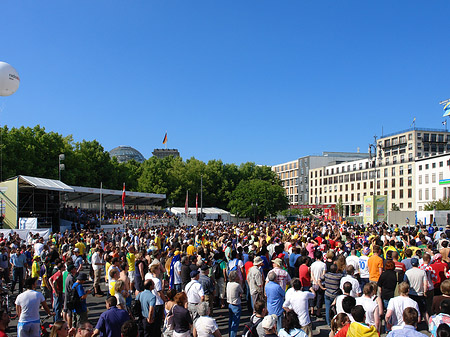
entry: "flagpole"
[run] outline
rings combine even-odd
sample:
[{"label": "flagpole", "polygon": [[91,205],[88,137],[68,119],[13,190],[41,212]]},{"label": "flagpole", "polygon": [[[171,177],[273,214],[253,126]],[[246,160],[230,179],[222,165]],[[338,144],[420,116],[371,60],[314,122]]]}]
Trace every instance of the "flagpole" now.
[{"label": "flagpole", "polygon": [[203,217],[203,190],[202,175],[201,176],[201,198],[200,202],[201,206],[201,214],[200,219],[203,220],[202,215]]},{"label": "flagpole", "polygon": [[100,219],[99,217],[100,226],[101,228],[102,216],[102,183],[101,181],[100,190]]},{"label": "flagpole", "polygon": [[[166,151],[167,149],[167,141],[166,139],[165,146]],[[166,137],[167,135],[167,129],[166,131]]]}]

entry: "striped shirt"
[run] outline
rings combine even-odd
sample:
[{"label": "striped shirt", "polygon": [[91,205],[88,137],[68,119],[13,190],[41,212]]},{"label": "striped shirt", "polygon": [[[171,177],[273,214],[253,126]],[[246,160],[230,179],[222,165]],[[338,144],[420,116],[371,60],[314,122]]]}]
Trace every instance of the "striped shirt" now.
[{"label": "striped shirt", "polygon": [[337,296],[340,288],[340,281],[344,274],[340,273],[333,273],[329,272],[324,275],[324,285],[326,289],[325,292],[325,296],[327,296],[333,299]]}]

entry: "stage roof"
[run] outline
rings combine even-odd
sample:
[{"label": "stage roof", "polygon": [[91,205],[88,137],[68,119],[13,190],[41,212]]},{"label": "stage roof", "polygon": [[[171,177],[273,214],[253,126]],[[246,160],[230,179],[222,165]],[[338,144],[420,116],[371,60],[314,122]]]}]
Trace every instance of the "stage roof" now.
[{"label": "stage roof", "polygon": [[[111,204],[122,204],[122,190],[117,190],[94,188],[75,186],[70,186],[58,180],[26,176],[18,176],[8,180],[12,180],[18,178],[19,188],[33,188],[61,192],[61,198],[62,202],[91,203],[100,201],[100,193],[102,193],[102,201]],[[125,194],[126,195],[125,202],[128,205],[151,205],[167,198],[165,194],[158,194],[138,192],[126,191]]]}]

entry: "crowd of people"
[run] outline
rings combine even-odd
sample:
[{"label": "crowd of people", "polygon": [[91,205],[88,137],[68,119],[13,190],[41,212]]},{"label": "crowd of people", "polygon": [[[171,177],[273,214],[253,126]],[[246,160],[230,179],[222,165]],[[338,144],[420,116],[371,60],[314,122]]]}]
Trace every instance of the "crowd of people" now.
[{"label": "crowd of people", "polygon": [[[18,321],[18,337],[40,336],[40,308],[54,317],[51,337],[129,336],[163,337],[222,337],[213,310],[228,309],[228,335],[235,337],[242,328],[244,337],[312,337],[316,332],[313,323],[324,319],[329,329],[329,336],[374,337],[386,332],[391,337],[410,335],[426,336],[416,329],[418,324],[428,329],[433,337],[450,337],[450,227],[389,225],[385,223],[361,225],[313,220],[297,222],[270,222],[227,224],[220,222],[204,222],[194,227],[176,226],[129,228],[124,231],[103,232],[92,228],[52,234],[47,240],[37,234],[22,240],[16,233],[4,238],[0,233],[0,267],[2,282],[14,294],[17,284],[19,289],[15,302]],[[88,294],[105,298],[106,309],[93,326],[89,321]],[[9,324],[9,315],[0,312],[0,337]],[[241,320],[244,304],[252,314],[248,320]],[[88,290],[85,284],[93,280],[93,286]]]}]

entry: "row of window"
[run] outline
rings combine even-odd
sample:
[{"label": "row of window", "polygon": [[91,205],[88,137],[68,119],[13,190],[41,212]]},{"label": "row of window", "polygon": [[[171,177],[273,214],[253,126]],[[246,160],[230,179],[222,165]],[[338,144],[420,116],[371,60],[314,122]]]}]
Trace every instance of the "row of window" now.
[{"label": "row of window", "polygon": [[[434,164],[433,162],[431,166],[433,170],[434,169],[437,167],[437,163],[435,161]],[[430,166],[428,163],[424,165],[426,171],[427,170],[431,167]],[[423,169],[423,165],[419,165],[418,167],[419,171],[422,171]],[[443,166],[443,161],[440,161],[439,163],[439,167],[442,168]],[[449,165],[450,167],[450,160],[447,160],[447,165]]]},{"label": "row of window", "polygon": [[[432,183],[436,183],[436,173],[432,173],[434,174],[431,174],[431,181]],[[427,184],[429,183],[429,175],[427,174],[425,175],[424,176],[424,183]],[[443,180],[443,172],[439,172],[439,180]],[[418,180],[420,185],[421,183],[422,185],[422,175],[419,175]]]},{"label": "row of window", "polygon": [[[312,204],[317,203],[321,204],[332,203],[337,203],[340,198],[341,198],[343,202],[355,202],[362,201],[367,194],[366,192],[364,193],[360,193],[339,195],[318,197],[319,198],[310,197],[310,203]],[[412,198],[412,189],[408,189],[405,193],[404,190],[399,190],[398,199],[403,199],[406,193],[407,198]],[[391,198],[396,199],[396,190],[391,191]],[[412,208],[412,202],[408,202],[408,208]],[[385,190],[381,195],[387,195]],[[370,195],[373,195],[373,192],[370,192]],[[404,208],[401,205],[400,208]]]}]

